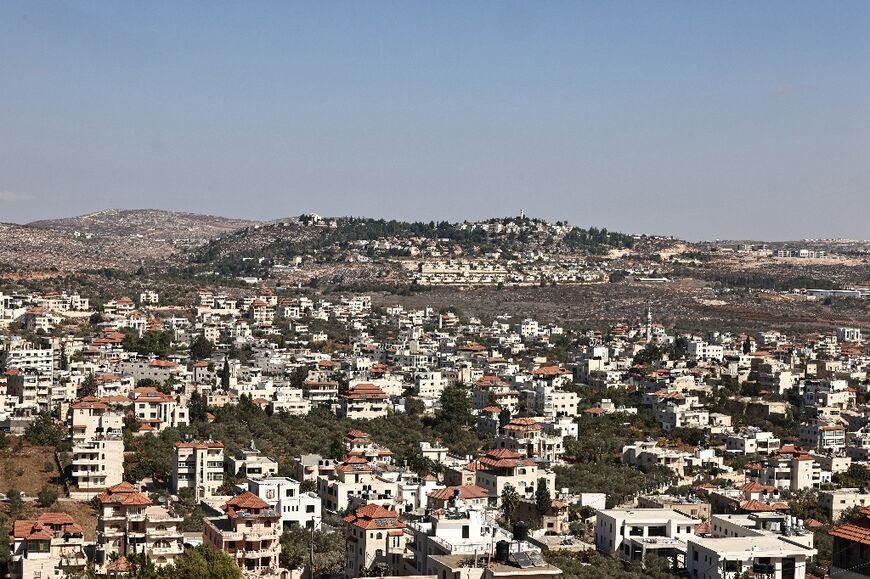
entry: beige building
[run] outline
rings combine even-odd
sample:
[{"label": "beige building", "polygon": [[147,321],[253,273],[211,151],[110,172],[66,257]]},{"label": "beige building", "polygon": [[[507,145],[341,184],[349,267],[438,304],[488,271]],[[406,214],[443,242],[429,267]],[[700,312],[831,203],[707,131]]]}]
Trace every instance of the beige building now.
[{"label": "beige building", "polygon": [[354,420],[367,420],[387,416],[389,406],[387,396],[380,388],[372,384],[362,383],[352,386],[339,400],[338,417]]},{"label": "beige building", "polygon": [[279,567],[280,537],[282,532],[281,515],[266,502],[250,492],[246,491],[234,497],[222,507],[226,514],[222,517],[205,519],[203,533],[203,542],[207,547],[226,552],[235,560],[246,576],[269,577],[289,577],[289,572]]},{"label": "beige building", "polygon": [[109,434],[74,444],[72,450],[72,476],[79,491],[89,493],[96,493],[121,482],[123,478],[124,445],[122,436]]},{"label": "beige building", "polygon": [[370,504],[356,510],[354,514],[344,517],[347,523],[346,534],[346,546],[345,577],[349,579],[371,574],[374,569],[383,575],[401,575],[404,567],[404,557],[406,546],[405,525],[399,518],[398,513],[375,504]]},{"label": "beige building", "polygon": [[542,469],[533,461],[524,457],[520,454],[506,449],[496,449],[489,451],[477,461],[475,484],[484,488],[499,501],[502,493],[506,485],[511,484],[521,498],[533,499],[539,480],[543,479],[552,496],[555,492],[555,473],[551,471]]},{"label": "beige building", "polygon": [[135,416],[138,422],[139,433],[158,432],[170,427],[176,428],[189,424],[189,418],[187,406],[174,396],[162,392],[153,387],[137,387],[130,393],[130,397],[133,401],[133,405]]},{"label": "beige building", "polygon": [[550,463],[556,463],[560,461],[564,451],[562,436],[554,434],[545,434],[544,425],[533,418],[526,418],[520,417],[512,420],[503,427],[504,436],[496,438],[496,447],[508,449],[522,454],[528,458],[536,459]]},{"label": "beige building", "polygon": [[82,527],[69,515],[64,513],[45,513],[32,520],[15,520],[10,536],[9,575],[11,579],[44,579],[58,576],[62,569],[73,571],[84,571],[87,561],[84,546],[84,535]]},{"label": "beige building", "polygon": [[134,554],[143,554],[158,567],[170,564],[183,552],[183,537],[179,527],[183,518],[174,516],[166,509],[160,506],[153,505],[147,496],[128,483],[124,482],[109,489],[99,497],[100,507],[97,524],[97,564],[102,568],[109,563],[113,556],[124,557]]},{"label": "beige building", "polygon": [[172,477],[172,488],[177,492],[185,488],[193,489],[196,500],[214,497],[223,483],[224,461],[224,445],[219,442],[205,441],[207,442],[176,442],[175,447],[175,460]]}]

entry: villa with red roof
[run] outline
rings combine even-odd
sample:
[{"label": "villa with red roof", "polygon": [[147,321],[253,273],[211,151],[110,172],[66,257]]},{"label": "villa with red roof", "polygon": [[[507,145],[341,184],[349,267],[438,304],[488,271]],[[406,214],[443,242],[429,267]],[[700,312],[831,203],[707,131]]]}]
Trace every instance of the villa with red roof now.
[{"label": "villa with red roof", "polygon": [[268,577],[285,578],[289,577],[289,572],[279,567],[280,539],[282,531],[281,516],[265,501],[249,491],[245,491],[231,499],[221,507],[226,516],[204,519],[203,542],[206,547],[226,552],[233,558],[247,577]]},{"label": "villa with red roof", "polygon": [[388,575],[397,576],[403,574],[405,548],[407,541],[405,533],[405,525],[399,517],[399,513],[376,504],[368,504],[358,509],[352,514],[344,518],[346,524],[346,552],[345,577],[349,579],[366,575],[373,569],[385,570]]},{"label": "villa with red roof", "polygon": [[353,420],[365,420],[388,416],[389,401],[385,392],[376,385],[368,383],[359,383],[350,388],[347,392],[340,397],[338,411],[339,418],[345,418]]},{"label": "villa with red roof", "polygon": [[84,546],[84,533],[82,527],[69,515],[65,513],[50,512],[39,515],[36,519],[16,520],[9,535],[10,544],[9,575],[11,579],[49,578],[55,576],[56,569],[63,568],[73,572],[84,571],[87,561]]}]

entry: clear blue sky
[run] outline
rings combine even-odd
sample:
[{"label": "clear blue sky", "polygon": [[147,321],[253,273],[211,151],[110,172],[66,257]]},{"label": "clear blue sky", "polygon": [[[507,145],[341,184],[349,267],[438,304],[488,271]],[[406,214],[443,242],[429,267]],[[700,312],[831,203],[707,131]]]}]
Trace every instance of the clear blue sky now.
[{"label": "clear blue sky", "polygon": [[116,207],[150,207],[266,219],[312,211],[322,214],[458,220],[520,213],[633,232],[668,233],[693,239],[839,237],[870,237],[870,2],[745,1],[457,2],[53,2],[6,0],[0,4],[0,221],[22,222]]}]

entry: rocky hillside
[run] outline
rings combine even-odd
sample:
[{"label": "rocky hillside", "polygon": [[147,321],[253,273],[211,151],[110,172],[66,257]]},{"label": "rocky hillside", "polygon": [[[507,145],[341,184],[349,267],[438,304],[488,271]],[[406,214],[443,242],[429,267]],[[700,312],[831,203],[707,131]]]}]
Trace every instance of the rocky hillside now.
[{"label": "rocky hillside", "polygon": [[216,216],[148,209],[132,210],[111,209],[103,211],[67,218],[37,221],[27,224],[27,227],[52,230],[73,235],[89,237],[129,237],[141,238],[160,242],[200,244],[235,230],[252,225],[254,221],[225,218]]},{"label": "rocky hillside", "polygon": [[156,210],[108,210],[77,217],[39,221],[25,225],[11,224],[0,224],[0,268],[12,271],[58,270],[63,271],[108,268],[132,270],[144,265],[161,265],[174,257],[183,256],[194,247],[198,247],[212,239],[250,225],[254,222],[212,216]]}]

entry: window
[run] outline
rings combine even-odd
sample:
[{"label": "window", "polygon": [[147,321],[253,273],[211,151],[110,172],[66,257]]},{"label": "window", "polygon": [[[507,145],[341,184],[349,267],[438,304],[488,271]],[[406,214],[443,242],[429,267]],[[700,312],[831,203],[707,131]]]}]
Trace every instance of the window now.
[{"label": "window", "polygon": [[469,538],[470,536],[470,529],[469,525],[463,525],[462,528],[462,538]]}]

